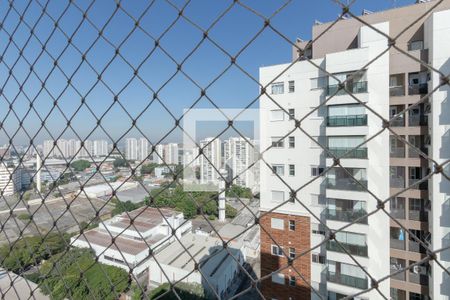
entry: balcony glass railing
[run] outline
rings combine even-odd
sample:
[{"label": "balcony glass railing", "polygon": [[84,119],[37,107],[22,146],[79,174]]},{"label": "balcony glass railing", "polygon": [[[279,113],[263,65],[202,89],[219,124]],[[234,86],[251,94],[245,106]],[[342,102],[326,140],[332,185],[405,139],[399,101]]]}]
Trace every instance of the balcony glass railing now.
[{"label": "balcony glass railing", "polygon": [[333,240],[327,242],[327,246],[326,247],[329,251],[345,253],[346,252],[342,249],[345,248],[350,254],[365,257],[367,257],[368,253],[367,245],[363,246],[359,245],[349,244],[341,242],[339,244],[335,241]]},{"label": "balcony glass railing", "polygon": [[[402,281],[406,281],[406,272],[404,271],[397,274],[393,275],[389,278]],[[394,273],[400,271],[393,267],[391,265],[391,269],[390,273],[392,274]],[[405,268],[403,267],[405,266],[401,266],[401,269]]]},{"label": "balcony glass railing", "polygon": [[394,249],[405,250],[405,242],[404,240],[400,240],[393,238],[391,238],[390,241],[390,247]]},{"label": "balcony glass railing", "polygon": [[399,117],[394,119],[392,118],[394,118],[394,116],[390,116],[391,121],[390,122],[391,126],[394,127],[404,127],[405,125],[405,119],[403,117]]},{"label": "balcony glass railing", "polygon": [[390,88],[389,86],[390,96],[404,96],[405,94],[405,87],[403,86],[391,86]]},{"label": "balcony glass railing", "polygon": [[403,177],[390,177],[390,187],[393,188],[404,188],[405,186],[405,178]]},{"label": "balcony glass railing", "polygon": [[427,94],[428,92],[428,85],[427,83],[424,83],[420,84],[410,85],[408,91],[409,89],[409,95]]},{"label": "balcony glass railing", "polygon": [[405,156],[405,148],[399,147],[397,148],[391,148],[390,151],[390,157],[399,158],[404,158]]},{"label": "balcony glass railing", "polygon": [[397,219],[405,219],[405,209],[391,209],[390,212],[391,216],[392,216]]},{"label": "balcony glass railing", "polygon": [[427,126],[428,124],[428,117],[425,115],[410,115],[408,118],[408,125],[411,126]]},{"label": "balcony glass railing", "polygon": [[368,185],[367,180],[358,180],[359,184],[354,180],[351,178],[327,178],[327,188],[332,189],[340,190],[359,191],[366,191],[366,189]]},{"label": "balcony glass railing", "polygon": [[427,220],[428,222],[428,212],[424,210],[410,210],[409,213],[409,220],[426,222]]},{"label": "balcony glass railing", "polygon": [[[410,185],[412,189],[425,190],[429,189],[428,188],[428,182],[426,181],[420,182],[418,185],[417,182],[418,182],[422,180],[423,179],[409,179],[409,187]],[[415,186],[412,186],[413,185]]]},{"label": "balcony glass railing", "polygon": [[[330,208],[326,209],[326,218],[329,220],[341,221],[346,222],[352,222],[366,215],[368,213],[364,210],[343,210],[329,209]],[[367,224],[367,217],[364,217],[358,221],[358,223],[365,224]]]},{"label": "balcony glass railing", "polygon": [[[352,93],[354,94],[361,93],[366,93],[368,89],[368,85],[367,81],[358,81],[360,82],[356,82],[350,83],[351,82],[346,83],[346,89]],[[327,96],[332,95],[337,91],[338,91],[336,95],[343,95],[348,93],[343,89],[339,90],[339,86],[340,85],[337,84],[333,85],[329,85],[327,89]]]},{"label": "balcony glass railing", "polygon": [[426,253],[426,249],[419,243],[413,240],[409,240],[409,251],[411,252],[422,253]]},{"label": "balcony glass railing", "polygon": [[429,277],[427,275],[414,273],[415,272],[410,272],[409,275],[409,281],[412,283],[418,284],[426,286],[428,286]]},{"label": "balcony glass railing", "polygon": [[341,274],[328,272],[327,275],[327,279],[331,282],[348,286],[360,289],[367,289],[368,287],[368,282],[366,278],[361,278],[348,275]]},{"label": "balcony glass railing", "polygon": [[[422,154],[428,155],[428,149],[421,146],[417,146],[418,150],[412,149],[414,148],[409,148],[408,155],[409,158],[415,158],[424,157],[420,154]],[[420,152],[420,153],[418,152],[419,150]]]},{"label": "balcony glass railing", "polygon": [[367,116],[368,115],[364,114],[362,115],[358,115],[336,116],[328,116],[327,119],[327,126],[330,127],[340,127],[361,126],[366,126],[367,124]]},{"label": "balcony glass railing", "polygon": [[[350,158],[363,159],[367,159],[367,148],[365,148],[361,147],[356,149],[354,148],[328,148],[329,152],[335,156],[335,157],[342,158]],[[328,153],[327,153],[327,157],[333,157]]]}]

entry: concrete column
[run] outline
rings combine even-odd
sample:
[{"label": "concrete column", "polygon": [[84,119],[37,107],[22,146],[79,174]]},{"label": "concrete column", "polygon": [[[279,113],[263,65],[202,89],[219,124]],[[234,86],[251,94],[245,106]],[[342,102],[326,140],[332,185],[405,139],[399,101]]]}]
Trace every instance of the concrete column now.
[{"label": "concrete column", "polygon": [[218,203],[219,221],[224,222],[225,220],[225,209],[226,205],[225,188],[225,182],[222,178],[227,178],[227,174],[228,172],[224,169],[220,169],[220,173],[222,177],[219,176],[219,190]]},{"label": "concrete column", "polygon": [[41,164],[42,166],[41,158],[38,152],[36,155],[36,168],[37,172],[36,176],[36,187],[40,194],[41,190]]}]

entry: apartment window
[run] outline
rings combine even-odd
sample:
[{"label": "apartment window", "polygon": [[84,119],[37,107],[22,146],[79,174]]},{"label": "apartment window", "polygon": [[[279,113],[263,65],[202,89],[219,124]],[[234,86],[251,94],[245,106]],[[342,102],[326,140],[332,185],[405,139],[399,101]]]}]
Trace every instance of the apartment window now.
[{"label": "apartment window", "polygon": [[271,191],[272,195],[272,201],[275,202],[284,202],[284,191],[271,190],[273,191]]},{"label": "apartment window", "polygon": [[278,83],[273,83],[271,86],[271,93],[274,94],[283,94],[284,92],[284,82],[276,82]]},{"label": "apartment window", "polygon": [[321,228],[320,224],[316,223],[312,223],[311,226],[313,235],[314,234],[325,235],[325,230],[322,228]]},{"label": "apartment window", "polygon": [[424,48],[424,44],[422,40],[418,40],[416,41],[411,41],[408,46],[408,50],[410,51],[421,50]]},{"label": "apartment window", "polygon": [[289,276],[289,285],[292,286],[296,286],[296,277],[294,276]]},{"label": "apartment window", "polygon": [[275,109],[277,110],[271,110],[270,113],[270,120],[273,121],[283,121],[284,119],[284,115],[285,115],[284,111],[280,109]]},{"label": "apartment window", "polygon": [[289,176],[295,176],[295,165],[290,164],[289,167]]},{"label": "apartment window", "polygon": [[295,220],[289,220],[289,230],[291,231],[295,231],[296,229],[296,225]]},{"label": "apartment window", "polygon": [[284,176],[284,165],[272,165],[272,169],[273,173],[278,175],[280,176]]},{"label": "apartment window", "polygon": [[295,117],[295,109],[288,109],[289,116],[289,120],[293,120]]},{"label": "apartment window", "polygon": [[296,248],[289,248],[289,257],[290,259],[294,259],[296,254],[295,249]]},{"label": "apartment window", "polygon": [[295,138],[294,136],[290,136],[288,139],[289,144],[289,148],[295,148]]},{"label": "apartment window", "polygon": [[325,257],[319,254],[312,254],[312,262],[321,264],[325,264],[326,260]]},{"label": "apartment window", "polygon": [[279,256],[283,256],[282,248],[275,245],[272,245],[272,255]]},{"label": "apartment window", "polygon": [[288,83],[288,87],[289,93],[291,93],[295,92],[295,81],[289,81]]},{"label": "apartment window", "polygon": [[275,218],[271,218],[271,228],[280,230],[284,230],[284,221],[283,219]]},{"label": "apartment window", "polygon": [[322,176],[320,175],[324,172],[324,168],[322,167],[316,166],[312,166],[311,169],[311,176],[315,177],[316,176]]},{"label": "apartment window", "polygon": [[285,278],[283,274],[276,273],[278,274],[273,274],[272,277],[272,282],[279,284],[280,284],[284,285],[285,283]]},{"label": "apartment window", "polygon": [[327,86],[327,78],[325,77],[319,77],[315,78],[311,78],[310,80],[311,86],[311,90],[316,89],[321,89]]},{"label": "apartment window", "polygon": [[284,139],[281,137],[272,137],[271,139],[272,147],[275,148],[284,148]]}]

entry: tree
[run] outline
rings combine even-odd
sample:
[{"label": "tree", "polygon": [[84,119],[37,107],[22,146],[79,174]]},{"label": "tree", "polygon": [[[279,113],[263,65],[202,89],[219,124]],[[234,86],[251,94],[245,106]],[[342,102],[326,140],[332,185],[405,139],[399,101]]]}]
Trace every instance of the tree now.
[{"label": "tree", "polygon": [[186,300],[198,300],[209,299],[205,295],[205,291],[202,285],[197,283],[192,283],[178,282],[174,287],[176,295],[170,287],[168,283],[164,283],[152,291],[149,296],[149,299],[174,300],[181,298],[181,299]]},{"label": "tree", "polygon": [[228,204],[226,204],[225,211],[226,218],[231,218],[229,219],[235,218],[237,214],[237,210],[235,208]]},{"label": "tree", "polygon": [[83,171],[91,166],[91,163],[89,161],[85,160],[76,160],[78,161],[72,162],[71,166],[74,170],[78,172],[82,172]]},{"label": "tree", "polygon": [[62,236],[56,233],[49,234],[43,241],[40,237],[25,237],[17,241],[11,248],[7,245],[0,247],[0,262],[2,262],[2,266],[6,269],[16,273],[26,269],[33,265],[39,264],[42,261],[59,252],[63,251],[69,239],[67,235]]},{"label": "tree", "polygon": [[[129,288],[128,277],[128,273],[124,270],[120,268],[100,263],[95,261],[94,253],[89,249],[85,249],[73,248],[66,253],[55,255],[43,264],[41,268],[41,272],[45,278],[42,282],[42,291],[53,299],[63,299],[67,298],[76,299],[95,299],[110,300],[117,299],[121,293],[125,292]],[[82,277],[79,275],[82,271]]]},{"label": "tree", "polygon": [[128,166],[128,162],[125,159],[121,158],[116,158],[113,163],[114,168],[126,167]]},{"label": "tree", "polygon": [[153,174],[155,168],[159,166],[158,164],[154,163],[150,163],[142,165],[141,169],[141,173],[142,175],[146,175]]},{"label": "tree", "polygon": [[229,197],[235,197],[252,199],[253,197],[251,190],[249,188],[243,187],[237,185],[233,185],[228,189],[226,191],[226,196]]},{"label": "tree", "polygon": [[111,211],[113,217],[114,216],[120,214],[124,212],[128,212],[136,209],[144,205],[143,201],[135,204],[130,201],[122,202],[116,198],[112,198],[111,201],[111,202],[115,204],[115,208]]}]

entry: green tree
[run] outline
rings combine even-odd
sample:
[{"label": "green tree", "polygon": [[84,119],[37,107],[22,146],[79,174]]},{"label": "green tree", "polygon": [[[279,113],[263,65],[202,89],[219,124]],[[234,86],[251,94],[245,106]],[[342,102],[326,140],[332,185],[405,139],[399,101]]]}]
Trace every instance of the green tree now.
[{"label": "green tree", "polygon": [[225,210],[225,214],[226,218],[231,218],[229,219],[235,218],[237,214],[237,210],[235,208],[228,204],[226,204]]},{"label": "green tree", "polygon": [[89,161],[85,160],[78,160],[76,161],[71,163],[71,167],[76,171],[78,172],[82,172],[83,171],[91,166],[91,163]]},{"label": "green tree", "polygon": [[116,158],[113,163],[114,168],[125,167],[129,166],[128,165],[128,163],[125,159],[121,158]]},{"label": "green tree", "polygon": [[249,188],[243,187],[237,185],[233,185],[228,189],[225,191],[227,197],[235,197],[252,199],[253,197],[251,190]]},{"label": "green tree", "polygon": [[0,261],[3,267],[6,269],[17,273],[33,265],[37,264],[55,254],[64,250],[69,239],[67,235],[62,236],[56,233],[49,234],[43,241],[40,237],[25,237],[17,241],[11,248],[7,245],[0,247]]},{"label": "green tree", "polygon": [[128,212],[136,209],[144,205],[144,203],[143,202],[137,203],[136,204],[131,202],[131,201],[122,202],[120,201],[116,198],[112,198],[111,201],[111,202],[115,204],[115,208],[111,211],[113,217],[114,216],[120,214],[124,212]]},{"label": "green tree", "polygon": [[170,288],[168,283],[161,285],[150,293],[149,298],[150,299],[175,300],[180,298],[184,300],[198,300],[209,299],[205,295],[204,289],[202,285],[197,283],[192,283],[178,282],[174,287],[176,294]]},{"label": "green tree", "polygon": [[146,175],[153,174],[154,173],[154,169],[159,166],[158,164],[154,163],[150,163],[142,165],[141,169],[141,173],[142,175]]},{"label": "green tree", "polygon": [[[128,277],[128,273],[124,270],[120,268],[100,263],[95,261],[94,254],[88,249],[73,248],[66,253],[53,256],[41,266],[41,273],[46,277],[42,282],[42,289],[45,294],[49,295],[54,299],[63,299],[67,298],[76,299],[95,299],[110,300],[117,299],[121,293],[125,292],[129,288]],[[82,272],[83,276],[81,279],[80,272]],[[70,294],[67,294],[69,289]]]}]

